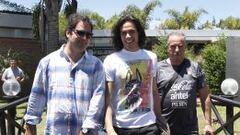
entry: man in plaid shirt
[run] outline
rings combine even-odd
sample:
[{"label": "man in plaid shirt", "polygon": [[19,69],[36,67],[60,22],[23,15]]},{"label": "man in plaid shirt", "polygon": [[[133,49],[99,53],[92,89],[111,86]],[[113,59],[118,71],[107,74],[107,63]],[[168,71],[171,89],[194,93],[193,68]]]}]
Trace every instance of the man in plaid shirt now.
[{"label": "man in plaid shirt", "polygon": [[87,53],[86,49],[90,42],[92,35],[92,30],[93,26],[88,17],[82,16],[78,14],[72,14],[69,19],[69,23],[65,34],[67,41],[60,49],[50,54],[42,59],[39,64],[36,72],[28,104],[27,112],[24,118],[26,122],[26,135],[36,135],[36,124],[40,123],[43,110],[47,105],[47,115],[46,120],[45,135],[75,135],[79,134],[81,135],[88,134],[93,135],[98,134],[98,129],[101,125],[104,108],[105,82],[105,76],[102,63],[98,58]]}]

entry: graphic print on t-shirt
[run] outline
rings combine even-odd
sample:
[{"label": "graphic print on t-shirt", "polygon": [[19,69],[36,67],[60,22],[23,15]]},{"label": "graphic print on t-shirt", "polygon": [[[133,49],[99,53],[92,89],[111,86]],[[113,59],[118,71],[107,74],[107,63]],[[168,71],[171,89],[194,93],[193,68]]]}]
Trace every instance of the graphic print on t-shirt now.
[{"label": "graphic print on t-shirt", "polygon": [[126,67],[120,67],[123,68],[120,76],[123,78],[120,78],[122,85],[121,83],[120,94],[120,101],[118,105],[119,111],[123,113],[133,113],[146,112],[150,111],[149,97],[151,88],[151,75],[152,65],[151,60],[140,60],[136,61],[132,61],[128,62]]},{"label": "graphic print on t-shirt", "polygon": [[180,108],[178,109],[182,108],[183,109],[188,107],[188,101],[190,94],[191,93],[189,93],[192,88],[193,84],[193,81],[191,80],[180,80],[180,81],[174,84],[171,88],[169,92],[170,97],[171,105],[173,108]]}]

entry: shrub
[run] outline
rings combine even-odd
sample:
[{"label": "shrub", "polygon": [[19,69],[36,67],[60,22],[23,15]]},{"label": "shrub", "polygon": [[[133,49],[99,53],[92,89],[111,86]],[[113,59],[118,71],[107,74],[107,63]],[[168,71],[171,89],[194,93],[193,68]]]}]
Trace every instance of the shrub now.
[{"label": "shrub", "polygon": [[202,52],[203,60],[202,66],[206,76],[210,89],[213,94],[219,94],[221,93],[220,88],[221,83],[225,78],[225,74],[226,56],[226,51],[225,42],[224,38],[222,38],[215,43],[209,44],[204,48]]},{"label": "shrub", "polygon": [[158,58],[158,60],[162,60],[168,58],[167,53],[167,37],[165,36],[163,36],[159,38],[159,43],[153,46],[153,52],[156,53],[156,54]]}]

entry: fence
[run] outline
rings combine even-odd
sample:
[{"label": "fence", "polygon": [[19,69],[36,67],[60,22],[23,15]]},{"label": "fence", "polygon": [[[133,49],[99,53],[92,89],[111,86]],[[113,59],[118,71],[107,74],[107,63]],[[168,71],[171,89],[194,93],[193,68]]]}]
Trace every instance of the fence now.
[{"label": "fence", "polygon": [[24,121],[22,118],[20,124],[15,120],[15,115],[12,114],[12,112],[16,111],[16,106],[17,106],[24,103],[28,101],[28,96],[27,96],[8,103],[9,104],[3,105],[5,106],[0,107],[0,134],[3,135],[15,135],[15,128],[19,129],[18,130],[18,135],[20,135],[25,132],[24,125]]}]

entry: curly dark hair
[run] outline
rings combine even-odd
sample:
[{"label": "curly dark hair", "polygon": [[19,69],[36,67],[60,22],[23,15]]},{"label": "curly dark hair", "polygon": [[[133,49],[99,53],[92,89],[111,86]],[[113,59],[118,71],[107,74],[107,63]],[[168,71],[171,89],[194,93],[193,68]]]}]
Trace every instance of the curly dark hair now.
[{"label": "curly dark hair", "polygon": [[114,45],[115,50],[118,51],[119,51],[124,47],[121,39],[121,29],[125,22],[132,22],[135,26],[138,32],[138,43],[140,48],[143,48],[145,43],[146,34],[145,33],[144,28],[139,19],[135,18],[135,17],[130,15],[126,15],[126,16],[121,17],[118,21],[114,26],[112,30],[112,34],[113,36],[112,40]]}]

